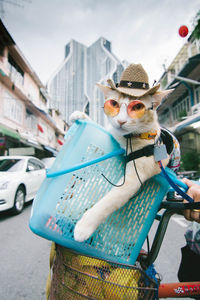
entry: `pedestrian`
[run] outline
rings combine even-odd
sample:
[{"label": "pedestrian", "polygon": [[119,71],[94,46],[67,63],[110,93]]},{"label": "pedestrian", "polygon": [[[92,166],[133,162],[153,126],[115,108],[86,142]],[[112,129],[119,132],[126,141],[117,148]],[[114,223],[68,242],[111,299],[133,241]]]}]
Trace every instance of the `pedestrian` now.
[{"label": "pedestrian", "polygon": [[[200,209],[195,209],[191,210],[187,209],[183,211],[185,219],[191,221],[186,231],[185,235],[186,241],[186,245],[181,249],[182,255],[180,266],[178,272],[178,278],[180,282],[200,281]],[[187,193],[192,199],[193,197],[194,202],[200,202],[200,185],[194,183],[184,177],[183,181],[188,187]]]},{"label": "pedestrian", "polygon": [[[187,193],[194,201],[195,202],[200,202],[200,185],[194,183],[188,179],[186,178],[185,177],[182,181],[189,187]],[[192,210],[188,209],[184,211],[184,215],[187,220],[191,221],[195,221],[199,223],[200,223],[200,209],[194,209]],[[185,202],[187,202],[186,200]]]}]

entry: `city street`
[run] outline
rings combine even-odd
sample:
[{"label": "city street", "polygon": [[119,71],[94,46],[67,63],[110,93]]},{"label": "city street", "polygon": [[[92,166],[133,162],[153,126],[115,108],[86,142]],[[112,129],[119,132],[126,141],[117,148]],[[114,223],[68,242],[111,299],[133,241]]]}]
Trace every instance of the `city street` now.
[{"label": "city street", "polygon": [[0,264],[0,281],[1,283],[0,300],[20,300],[24,299],[29,300],[45,300],[45,289],[46,279],[48,275],[48,265],[50,242],[39,237],[32,233],[28,226],[28,223],[31,210],[31,203],[25,206],[25,208],[22,214],[15,216],[10,216],[6,213],[1,213],[0,216],[0,255],[1,259]]},{"label": "city street", "polygon": [[[6,213],[0,213],[0,246],[0,255],[1,259],[0,264],[0,281],[1,283],[0,300],[45,300],[45,286],[48,273],[48,265],[50,242],[35,235],[29,229],[28,224],[31,208],[31,204],[27,204],[22,214],[15,216],[10,216]],[[158,272],[162,274],[164,282],[176,281],[177,279],[176,275],[180,260],[180,248],[185,244],[184,237],[184,233],[187,223],[181,216],[174,216],[171,221],[167,231],[166,238],[161,248],[160,255],[155,264]]]},{"label": "city street", "polygon": [[[194,191],[190,182],[185,186],[169,174],[174,171],[179,179],[184,177],[195,181],[200,180],[200,9],[198,0],[162,1],[81,1],[0,0],[0,258],[0,300],[46,300],[46,283],[49,273],[49,257],[52,242],[36,235],[28,228],[33,199],[47,200],[36,208],[37,215],[31,226],[37,232],[85,253],[96,243],[95,256],[100,246],[108,258],[113,254],[124,260],[124,249],[126,248],[127,259],[134,264],[141,248],[145,250],[152,250],[146,260],[151,264],[150,260],[157,251],[155,244],[159,244],[158,224],[154,217],[154,210],[165,188],[167,193],[168,182],[173,187],[172,181],[192,197],[194,202],[199,201],[198,191]],[[146,276],[131,271],[122,277],[123,266],[114,268],[112,262],[108,268],[95,260],[85,264],[82,258],[73,259],[69,254],[69,260],[79,266],[81,270],[67,270],[65,265],[60,273],[62,261],[58,266],[56,276],[61,273],[61,287],[56,295],[63,289],[62,300],[69,300],[65,293],[65,281],[72,284],[73,293],[79,296],[83,290],[85,298],[92,299],[92,291],[102,292],[102,298],[110,300],[107,289],[117,277],[119,281],[109,294],[121,299],[129,297],[118,290],[120,285],[133,286],[140,298],[139,289],[147,291],[151,280],[141,280]],[[154,266],[161,283],[178,283],[177,275],[181,261],[181,248],[186,246],[185,233],[189,223],[182,215],[173,215],[169,221],[168,227]],[[195,264],[186,252],[186,259],[193,274],[183,267],[183,273],[199,280],[200,274],[195,274],[193,265],[197,266],[199,258],[194,258]],[[200,247],[197,230],[193,230],[187,239],[190,246]],[[132,194],[137,202],[129,204],[110,219],[110,213],[125,203]],[[149,180],[148,185],[144,182],[167,166],[170,170],[154,181]],[[105,231],[96,231],[96,237],[90,234],[108,217]],[[200,216],[198,206],[192,206],[191,218],[197,221]],[[182,288],[166,285],[163,291],[173,289],[175,295],[182,293]],[[90,282],[88,273],[91,268],[91,276],[102,276],[94,279],[100,283],[99,288]],[[161,237],[168,220],[161,218],[163,226],[159,231]],[[73,236],[79,243],[90,238],[87,245],[74,243]],[[106,195],[111,185],[117,188]],[[65,243],[65,238],[70,235],[70,243]],[[196,285],[190,289],[199,290],[200,285]],[[145,261],[138,264],[145,269]],[[103,200],[90,209],[99,199]],[[76,227],[81,215],[85,215]],[[147,239],[146,233],[152,223]],[[184,290],[190,285],[184,283]],[[13,215],[9,214],[8,209],[12,210]],[[140,201],[142,197],[147,201]]]},{"label": "city street", "polygon": [[[174,282],[178,281],[177,277],[177,273],[179,266],[181,258],[181,247],[185,246],[186,242],[185,241],[184,234],[187,227],[188,222],[184,218],[184,217],[179,215],[175,215],[170,219],[164,240],[159,252],[158,257],[155,262],[155,266],[157,271],[161,276],[163,278],[162,282]],[[155,226],[152,227],[152,232],[156,231],[155,230]],[[151,238],[152,234],[149,234],[150,238]],[[157,222],[155,220],[155,225]]]}]

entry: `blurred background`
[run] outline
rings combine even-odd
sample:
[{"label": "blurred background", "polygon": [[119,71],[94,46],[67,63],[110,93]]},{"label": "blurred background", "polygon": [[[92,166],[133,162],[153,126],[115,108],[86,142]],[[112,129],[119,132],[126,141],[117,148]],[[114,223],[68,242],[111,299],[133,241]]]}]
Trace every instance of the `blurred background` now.
[{"label": "blurred background", "polygon": [[[27,202],[34,198],[40,185],[44,179],[46,170],[51,167],[64,142],[64,137],[71,124],[69,124],[69,115],[75,110],[85,111],[94,121],[106,127],[106,120],[102,109],[104,98],[95,85],[98,82],[107,85],[107,79],[112,78],[117,84],[124,69],[131,63],[141,63],[148,74],[150,85],[156,81],[161,83],[161,89],[174,89],[169,97],[163,101],[157,110],[160,124],[173,132],[181,144],[181,164],[179,176],[199,180],[200,176],[200,5],[198,0],[168,0],[160,1],[152,0],[140,2],[133,0],[120,1],[64,0],[41,1],[37,0],[0,0],[0,170],[0,199],[1,255],[6,258],[1,264],[0,280],[4,288],[0,299],[44,299],[45,282],[48,269],[49,242],[34,236],[28,229],[28,223],[31,207]],[[177,251],[184,243],[184,231],[188,223],[180,216],[174,218],[170,230],[169,239],[175,241],[173,245],[169,241],[166,247],[171,247],[171,253],[177,253],[170,259],[165,248],[160,260],[166,264],[158,265],[165,272],[169,263],[174,266],[170,277],[176,280],[176,271],[180,257]],[[180,241],[174,234],[179,231]],[[21,259],[16,263],[16,255]],[[36,275],[41,271],[40,276]]]}]

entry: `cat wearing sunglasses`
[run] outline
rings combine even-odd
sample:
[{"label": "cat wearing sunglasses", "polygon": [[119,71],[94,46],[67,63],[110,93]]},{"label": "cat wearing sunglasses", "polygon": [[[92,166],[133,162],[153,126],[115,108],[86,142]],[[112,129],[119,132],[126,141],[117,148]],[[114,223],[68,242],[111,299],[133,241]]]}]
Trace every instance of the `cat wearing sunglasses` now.
[{"label": "cat wearing sunglasses", "polygon": [[[160,133],[160,127],[157,118],[156,108],[160,105],[162,99],[168,95],[172,90],[159,91],[152,95],[147,95],[139,98],[130,96],[113,89],[109,87],[97,84],[100,89],[104,94],[105,101],[103,109],[108,119],[109,123],[107,130],[111,133],[124,149],[126,149],[127,141],[127,136],[129,134],[131,146],[128,152],[140,149],[150,144],[154,144]],[[161,172],[158,164],[154,159],[154,155],[148,157],[144,156],[135,160],[135,167],[132,160],[126,166],[125,182],[122,184],[123,179],[118,183],[119,187],[113,187],[110,192],[101,199],[91,208],[84,213],[82,217],[75,226],[74,235],[75,240],[81,242],[88,239],[102,222],[112,213],[124,205],[141,187],[141,182],[143,183],[148,179]],[[78,119],[88,119],[89,117],[82,112],[75,111],[70,117],[70,121],[73,122]],[[168,164],[169,158],[167,158],[162,161],[164,167]]]}]

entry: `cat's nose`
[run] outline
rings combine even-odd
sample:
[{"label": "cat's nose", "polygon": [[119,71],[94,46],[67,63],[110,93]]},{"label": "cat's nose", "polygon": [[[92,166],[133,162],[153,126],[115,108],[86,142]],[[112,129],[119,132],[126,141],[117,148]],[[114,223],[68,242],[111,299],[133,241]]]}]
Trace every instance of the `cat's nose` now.
[{"label": "cat's nose", "polygon": [[123,125],[127,122],[125,121],[118,120],[118,122],[121,128],[122,126]]}]

